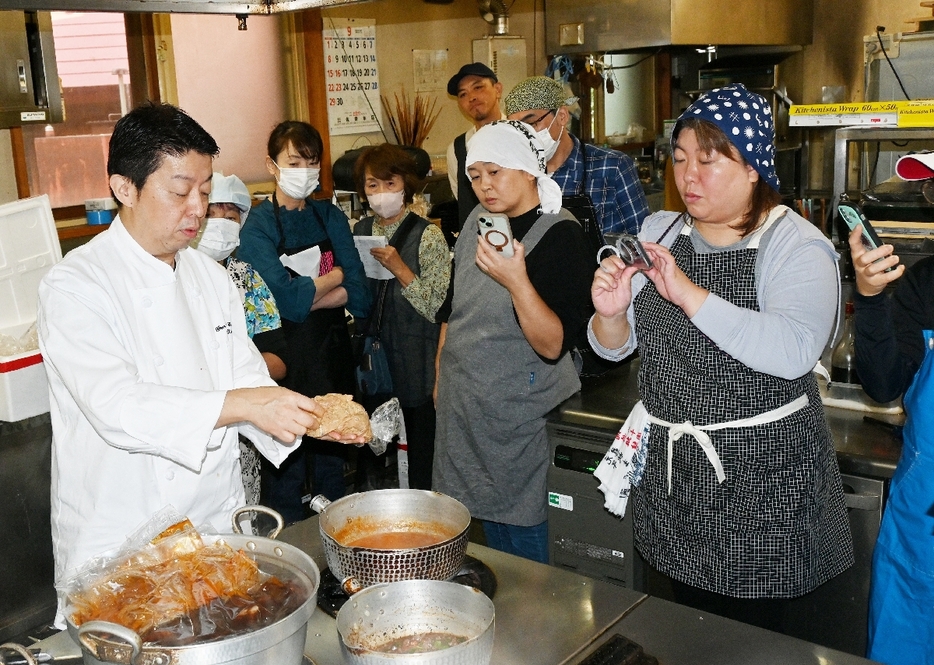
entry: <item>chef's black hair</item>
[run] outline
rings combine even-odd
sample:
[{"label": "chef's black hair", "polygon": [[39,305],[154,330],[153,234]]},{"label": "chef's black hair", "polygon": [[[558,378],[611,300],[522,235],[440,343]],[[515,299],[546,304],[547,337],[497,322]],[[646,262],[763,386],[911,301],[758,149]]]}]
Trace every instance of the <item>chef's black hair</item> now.
[{"label": "chef's black hair", "polygon": [[219,153],[218,145],[208,132],[184,111],[172,105],[147,102],[131,111],[117,122],[110,140],[107,169],[108,176],[121,175],[130,180],[137,190],[141,190],[150,176],[159,169],[166,155],[177,157],[193,152],[213,157]]}]

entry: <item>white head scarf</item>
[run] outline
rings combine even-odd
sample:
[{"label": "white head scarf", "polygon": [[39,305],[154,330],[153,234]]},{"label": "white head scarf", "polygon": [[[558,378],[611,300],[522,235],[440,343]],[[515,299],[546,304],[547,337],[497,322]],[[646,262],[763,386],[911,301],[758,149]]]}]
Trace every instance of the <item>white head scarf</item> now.
[{"label": "white head scarf", "polygon": [[560,210],[562,202],[562,193],[560,188],[546,172],[542,145],[531,126],[519,121],[497,121],[480,128],[469,141],[467,147],[466,168],[477,162],[494,163],[503,168],[519,170],[532,174],[537,177],[537,185],[542,211],[547,214],[554,214]]}]

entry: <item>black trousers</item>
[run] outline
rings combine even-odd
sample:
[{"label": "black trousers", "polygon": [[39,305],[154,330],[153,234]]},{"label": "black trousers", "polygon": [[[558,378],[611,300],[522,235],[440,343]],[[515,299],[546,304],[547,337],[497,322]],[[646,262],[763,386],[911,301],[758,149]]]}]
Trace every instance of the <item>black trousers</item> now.
[{"label": "black trousers", "polygon": [[403,407],[402,411],[406,429],[409,485],[413,489],[431,490],[432,471],[435,441],[436,414],[433,401],[430,397],[424,404],[414,407]]}]

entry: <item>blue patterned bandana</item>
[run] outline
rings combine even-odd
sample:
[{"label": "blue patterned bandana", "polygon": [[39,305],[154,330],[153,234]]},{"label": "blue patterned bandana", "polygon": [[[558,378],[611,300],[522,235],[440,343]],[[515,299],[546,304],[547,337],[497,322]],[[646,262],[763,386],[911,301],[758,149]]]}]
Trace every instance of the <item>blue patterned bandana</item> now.
[{"label": "blue patterned bandana", "polygon": [[709,91],[699,98],[683,112],[679,119],[698,118],[714,124],[726,135],[749,165],[753,167],[772,189],[779,192],[779,181],[775,168],[774,123],[771,109],[764,97],[747,90],[743,84],[737,83]]}]

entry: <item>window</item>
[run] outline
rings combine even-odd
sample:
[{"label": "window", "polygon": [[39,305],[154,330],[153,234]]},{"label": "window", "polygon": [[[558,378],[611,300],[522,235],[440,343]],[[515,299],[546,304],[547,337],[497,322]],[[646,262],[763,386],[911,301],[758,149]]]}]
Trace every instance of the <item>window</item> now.
[{"label": "window", "polygon": [[22,131],[30,192],[34,195],[41,193],[48,194],[53,209],[82,205],[86,199],[110,196],[106,168],[108,144],[115,123],[131,104],[126,32],[123,13],[105,13],[52,12],[53,38],[65,112],[65,122],[57,124],[23,126]]}]

